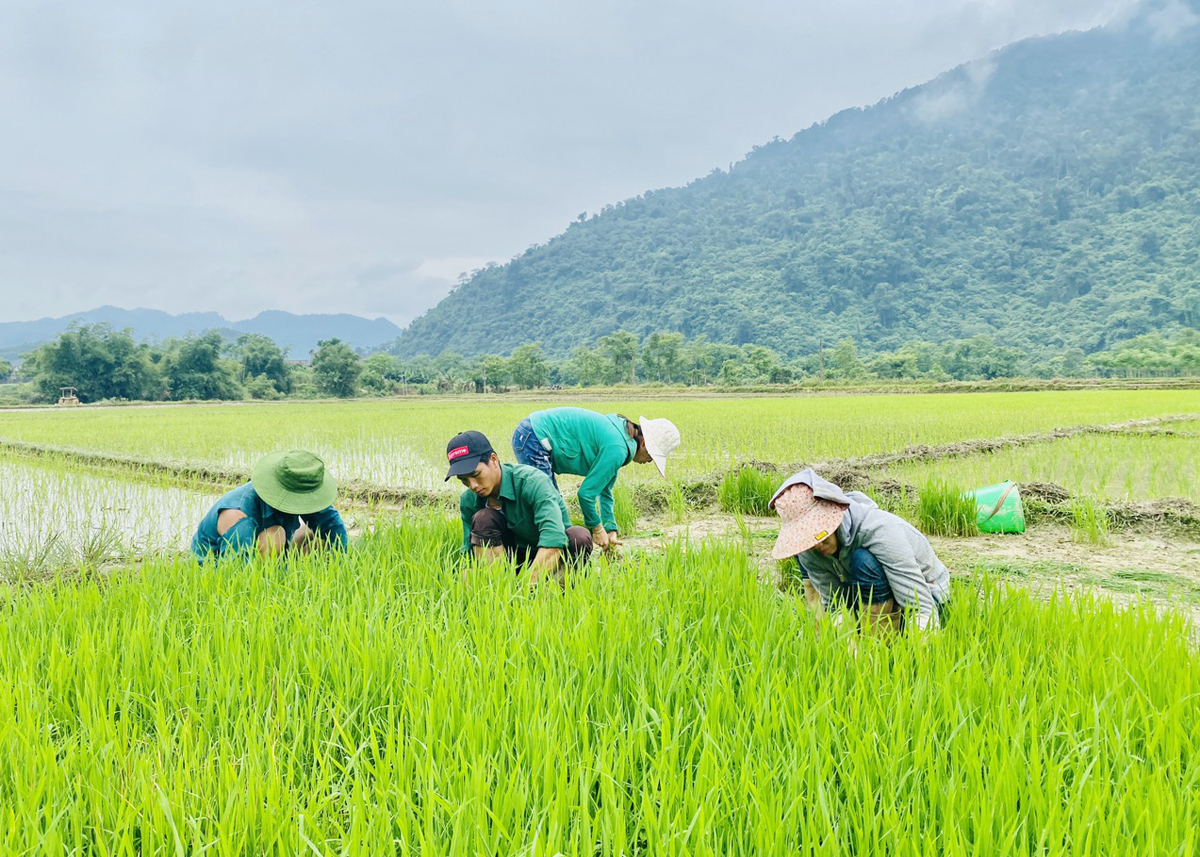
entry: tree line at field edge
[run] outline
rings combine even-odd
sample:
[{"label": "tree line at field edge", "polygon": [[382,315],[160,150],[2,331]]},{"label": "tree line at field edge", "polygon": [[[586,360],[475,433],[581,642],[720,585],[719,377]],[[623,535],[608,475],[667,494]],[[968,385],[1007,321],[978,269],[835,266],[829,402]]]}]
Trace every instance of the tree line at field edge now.
[{"label": "tree line at field edge", "polygon": [[563,359],[552,359],[537,342],[520,345],[506,355],[484,354],[469,359],[453,352],[402,359],[382,351],[363,356],[337,338],[322,341],[307,361],[289,360],[287,352],[266,336],[246,333],[230,343],[215,331],[156,344],[136,342],[131,332],[98,325],[74,325],[57,339],[32,351],[18,368],[0,364],[0,380],[22,380],[25,402],[54,402],[63,386],[77,387],[81,401],[121,400],[140,401],[224,400],[376,396],[431,393],[492,393],[553,387],[598,387],[619,384],[745,387],[817,381],[852,384],[876,381],[968,381],[1025,378],[1158,377],[1200,375],[1200,331],[1187,327],[1170,336],[1150,332],[1089,356],[1077,348],[1064,348],[1048,358],[1032,359],[1025,350],[999,343],[988,334],[938,343],[914,339],[893,350],[863,355],[850,337],[790,361],[766,345],[714,343],[701,336],[688,340],[678,331],[655,331],[642,340],[624,329],[576,347]]}]

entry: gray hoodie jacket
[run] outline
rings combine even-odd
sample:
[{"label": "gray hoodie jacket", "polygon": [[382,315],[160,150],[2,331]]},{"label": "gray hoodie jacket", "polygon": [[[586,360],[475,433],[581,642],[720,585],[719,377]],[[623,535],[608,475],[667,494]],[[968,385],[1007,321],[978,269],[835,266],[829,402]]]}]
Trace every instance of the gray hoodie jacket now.
[{"label": "gray hoodie jacket", "polygon": [[949,598],[949,574],[925,537],[908,522],[879,508],[875,502],[860,492],[843,492],[839,487],[817,475],[812,469],[805,469],[791,476],[772,497],[771,507],[784,490],[796,484],[808,484],[812,489],[815,497],[850,506],[838,531],[839,551],[829,558],[812,549],[799,553],[797,560],[821,596],[823,605],[828,609],[834,582],[848,582],[850,557],[854,549],[865,549],[872,553],[883,569],[899,606],[917,610],[917,626],[923,629],[940,626],[935,603],[946,603]]}]

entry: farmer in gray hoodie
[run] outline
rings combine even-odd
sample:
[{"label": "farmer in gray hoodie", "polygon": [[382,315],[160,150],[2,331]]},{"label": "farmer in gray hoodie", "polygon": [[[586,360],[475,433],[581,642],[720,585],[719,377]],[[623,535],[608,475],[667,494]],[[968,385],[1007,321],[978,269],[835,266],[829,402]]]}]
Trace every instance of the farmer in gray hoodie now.
[{"label": "farmer in gray hoodie", "polygon": [[807,468],[788,478],[769,503],[782,518],[781,531],[771,555],[776,559],[795,557],[802,572],[818,593],[824,610],[844,603],[875,624],[899,629],[903,611],[912,611],[919,629],[940,628],[940,614],[949,597],[949,574],[925,537],[908,522],[880,508],[862,492],[845,492]]}]

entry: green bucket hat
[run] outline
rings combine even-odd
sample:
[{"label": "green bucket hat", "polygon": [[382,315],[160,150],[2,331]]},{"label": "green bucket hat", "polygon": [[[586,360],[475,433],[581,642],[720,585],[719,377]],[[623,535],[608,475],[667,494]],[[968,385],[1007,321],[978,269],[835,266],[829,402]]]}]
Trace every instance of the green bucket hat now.
[{"label": "green bucket hat", "polygon": [[324,461],[313,453],[301,449],[269,454],[256,464],[251,473],[251,483],[259,498],[276,510],[289,514],[303,515],[317,512],[331,506],[337,494],[337,482],[325,472]]}]

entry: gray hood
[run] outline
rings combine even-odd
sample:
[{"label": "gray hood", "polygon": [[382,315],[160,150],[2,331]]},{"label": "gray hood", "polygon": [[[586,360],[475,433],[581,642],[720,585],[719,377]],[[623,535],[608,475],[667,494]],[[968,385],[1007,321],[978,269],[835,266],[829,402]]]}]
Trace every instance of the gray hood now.
[{"label": "gray hood", "polygon": [[878,508],[877,504],[866,494],[856,491],[845,492],[836,485],[820,476],[812,468],[806,468],[794,474],[783,483],[770,500],[769,507],[773,509],[776,501],[786,489],[798,484],[808,485],[813,491],[814,497],[852,507]]}]

